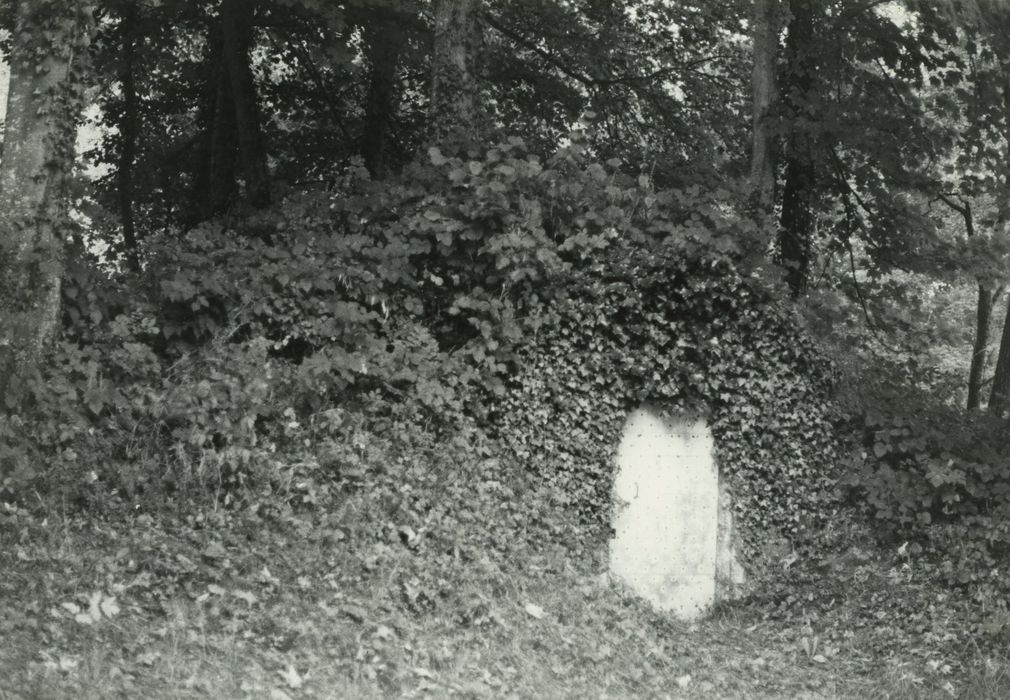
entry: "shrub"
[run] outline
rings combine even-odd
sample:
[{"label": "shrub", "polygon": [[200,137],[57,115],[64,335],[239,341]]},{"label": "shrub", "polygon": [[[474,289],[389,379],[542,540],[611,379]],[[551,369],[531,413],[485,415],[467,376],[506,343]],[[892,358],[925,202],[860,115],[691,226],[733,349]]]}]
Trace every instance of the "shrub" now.
[{"label": "shrub", "polygon": [[920,535],[933,523],[959,523],[971,525],[974,539],[1007,544],[1004,527],[998,527],[1010,514],[1010,462],[1004,421],[986,415],[968,414],[903,389],[900,396],[885,391],[877,391],[865,410],[851,416],[849,428],[855,439],[842,482],[852,500],[879,522],[890,535],[904,537]]}]

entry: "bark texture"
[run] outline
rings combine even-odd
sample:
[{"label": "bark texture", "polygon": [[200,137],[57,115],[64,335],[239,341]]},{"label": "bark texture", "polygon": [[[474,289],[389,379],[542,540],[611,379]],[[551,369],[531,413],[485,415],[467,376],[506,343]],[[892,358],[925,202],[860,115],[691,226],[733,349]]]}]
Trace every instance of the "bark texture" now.
[{"label": "bark texture", "polygon": [[1008,302],[1008,311],[1001,337],[1000,346],[988,407],[989,412],[996,415],[1004,415],[1010,408],[1010,302]]},{"label": "bark texture", "polygon": [[188,223],[192,225],[224,213],[240,196],[239,175],[244,180],[246,201],[258,208],[269,205],[271,197],[265,140],[249,56],[253,35],[253,12],[255,4],[252,0],[222,0],[220,23],[210,28],[206,64],[207,81],[201,120],[204,126],[194,183],[192,214]]},{"label": "bark texture", "polygon": [[138,10],[136,2],[126,2],[120,30],[122,46],[120,77],[123,95],[123,111],[120,121],[120,149],[118,169],[118,196],[126,261],[132,271],[139,272],[140,268],[134,212],[134,173],[139,125],[139,103],[135,79],[136,49],[136,37]]},{"label": "bark texture", "polygon": [[810,134],[804,130],[804,125],[810,122],[809,108],[816,72],[814,37],[813,0],[790,0],[789,6],[791,15],[786,42],[787,70],[785,83],[781,91],[793,126],[785,150],[785,179],[777,247],[779,262],[785,269],[787,283],[793,296],[798,297],[806,291],[811,261],[812,242],[815,219],[813,211],[816,171]]},{"label": "bark texture", "polygon": [[978,286],[976,324],[976,328],[969,374],[968,387],[967,410],[976,410],[980,408],[982,385],[992,312],[995,294],[984,284],[980,282]]},{"label": "bark texture", "polygon": [[456,131],[475,137],[482,119],[478,90],[478,66],[483,44],[480,16],[482,5],[481,0],[433,0],[434,38],[431,71],[431,96],[429,114],[433,136],[436,140]]},{"label": "bark texture", "polygon": [[250,60],[250,53],[253,37],[253,0],[223,0],[221,10],[224,58],[231,90],[243,174],[245,182],[246,198],[255,207],[265,207],[270,201],[270,188],[265,141]]},{"label": "bark texture", "polygon": [[82,3],[59,0],[20,2],[10,58],[10,88],[0,172],[0,396],[6,406],[13,404],[16,385],[56,335],[59,320],[63,248],[67,215],[65,183],[74,158],[75,127],[82,103],[83,91],[78,71],[87,50],[92,22],[90,7]]},{"label": "bark texture", "polygon": [[[1001,292],[991,290],[989,284],[984,279],[978,279],[976,325],[968,381],[967,410],[975,410],[980,408],[983,378],[992,312],[995,301]],[[969,200],[958,200],[946,195],[941,195],[940,199],[950,208],[961,215],[964,222],[967,239],[975,236],[973,209]]]},{"label": "bark texture", "polygon": [[[1010,411],[1010,302],[1008,302],[1007,314],[1004,324],[989,401],[988,408],[990,413],[1001,416]],[[1005,181],[1006,188],[1010,190],[1010,81],[1003,86],[1005,135],[1007,151],[1004,155],[1004,161],[1006,166]],[[1000,222],[1005,223],[1010,217],[1010,201],[1008,201],[1008,193],[1004,193],[1000,209]]]},{"label": "bark texture", "polygon": [[365,122],[362,137],[362,152],[366,166],[374,179],[383,179],[390,173],[394,148],[392,133],[393,121],[399,94],[396,83],[398,61],[404,34],[395,20],[375,16],[364,29],[369,70],[369,81],[365,109]]},{"label": "bark texture", "polygon": [[774,143],[771,126],[768,119],[770,108],[776,97],[776,60],[778,41],[778,0],[754,0],[753,16],[752,127],[752,144],[750,177],[751,197],[759,220],[764,221],[770,216],[774,205],[775,174]]}]

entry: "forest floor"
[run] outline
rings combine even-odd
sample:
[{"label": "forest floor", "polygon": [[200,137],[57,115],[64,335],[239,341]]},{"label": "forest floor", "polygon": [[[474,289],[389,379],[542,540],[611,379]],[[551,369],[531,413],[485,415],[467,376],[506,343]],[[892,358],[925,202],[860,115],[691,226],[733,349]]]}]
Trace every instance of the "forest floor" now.
[{"label": "forest floor", "polygon": [[702,623],[684,624],[653,613],[605,581],[598,561],[577,569],[560,554],[542,553],[522,561],[463,560],[457,552],[423,555],[404,541],[376,536],[368,545],[349,541],[319,518],[289,518],[266,524],[261,517],[214,510],[186,519],[149,515],[79,519],[52,515],[45,519],[10,510],[0,523],[0,698],[293,698],[1010,698],[1010,619],[962,594],[948,593],[922,577],[914,561],[901,555],[850,548],[832,561],[795,562],[783,584],[767,595],[722,607]]}]

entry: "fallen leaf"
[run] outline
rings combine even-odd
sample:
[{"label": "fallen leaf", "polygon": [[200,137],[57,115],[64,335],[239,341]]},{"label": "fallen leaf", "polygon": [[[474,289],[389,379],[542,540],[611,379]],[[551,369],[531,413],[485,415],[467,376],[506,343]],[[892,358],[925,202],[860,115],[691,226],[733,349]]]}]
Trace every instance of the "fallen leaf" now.
[{"label": "fallen leaf", "polygon": [[539,606],[532,603],[525,603],[524,609],[530,616],[538,620],[543,619],[546,613],[543,608]]},{"label": "fallen leaf", "polygon": [[114,597],[103,596],[99,606],[102,614],[107,618],[112,618],[119,614],[120,610],[116,598]]},{"label": "fallen leaf", "polygon": [[414,546],[418,543],[419,537],[415,531],[408,526],[402,526],[398,528],[398,533],[403,544],[410,546]]},{"label": "fallen leaf", "polygon": [[605,643],[597,647],[591,657],[596,661],[602,661],[612,656],[613,650],[609,644]]},{"label": "fallen leaf", "polygon": [[103,597],[102,591],[97,591],[92,593],[89,599],[89,606],[88,613],[92,620],[96,622],[102,618],[102,613],[100,607]]},{"label": "fallen leaf", "polygon": [[231,591],[231,595],[244,601],[251,606],[256,603],[258,599],[253,593],[242,590],[235,589]]},{"label": "fallen leaf", "polygon": [[268,584],[275,584],[279,583],[278,579],[269,571],[268,567],[264,566],[262,570],[258,573],[257,577],[257,581],[261,583]]},{"label": "fallen leaf", "polygon": [[290,663],[286,669],[278,672],[279,674],[291,689],[298,689],[302,687],[304,679]]},{"label": "fallen leaf", "polygon": [[676,678],[677,685],[682,689],[687,687],[691,682],[692,678],[690,674],[686,674]]},{"label": "fallen leaf", "polygon": [[215,541],[210,543],[202,552],[201,554],[204,558],[213,560],[225,558],[227,556],[227,552],[221,543]]},{"label": "fallen leaf", "polygon": [[345,605],[340,608],[341,612],[355,622],[362,623],[367,617],[367,612],[362,607],[354,605]]}]

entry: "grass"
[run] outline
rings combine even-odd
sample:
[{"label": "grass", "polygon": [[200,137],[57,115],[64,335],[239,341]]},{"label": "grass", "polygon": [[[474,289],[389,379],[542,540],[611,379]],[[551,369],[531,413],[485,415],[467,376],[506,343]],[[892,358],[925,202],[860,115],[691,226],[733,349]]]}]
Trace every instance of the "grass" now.
[{"label": "grass", "polygon": [[800,561],[763,595],[725,606],[700,623],[685,624],[654,613],[601,576],[600,556],[579,560],[558,548],[499,558],[432,549],[377,532],[336,537],[321,514],[268,523],[250,513],[211,511],[190,519],[161,515],[7,517],[0,528],[0,698],[383,698],[1010,698],[1006,621],[965,592],[944,591],[919,574],[915,561],[874,551],[840,565]]}]

